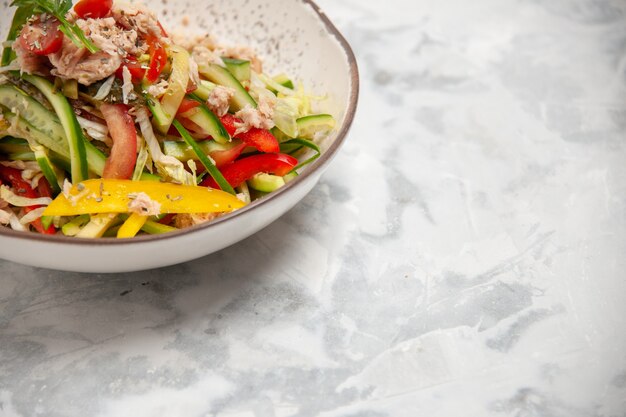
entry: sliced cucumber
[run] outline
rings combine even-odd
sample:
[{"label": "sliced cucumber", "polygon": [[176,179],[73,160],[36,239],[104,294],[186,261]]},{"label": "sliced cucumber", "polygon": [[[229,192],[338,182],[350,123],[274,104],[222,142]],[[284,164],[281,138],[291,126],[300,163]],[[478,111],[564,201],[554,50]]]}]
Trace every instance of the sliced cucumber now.
[{"label": "sliced cucumber", "polygon": [[145,97],[147,105],[151,112],[153,116],[154,123],[158,126],[163,126],[168,123],[169,117],[164,111],[160,103],[157,99],[152,96],[146,94]]},{"label": "sliced cucumber", "polygon": [[169,49],[172,56],[172,71],[168,83],[168,87],[161,100],[162,114],[163,118],[157,118],[157,129],[163,134],[167,133],[175,117],[179,107],[186,93],[187,86],[189,81],[189,65],[190,57],[188,52],[182,48],[177,46],[173,46]]},{"label": "sliced cucumber", "polygon": [[229,143],[231,139],[228,133],[218,117],[211,111],[208,108],[200,97],[191,94],[189,97],[201,103],[201,105],[195,109],[198,110],[188,118],[199,126],[217,142],[222,143]]},{"label": "sliced cucumber", "polygon": [[170,226],[161,224],[160,223],[148,220],[141,229],[144,232],[150,234],[161,234],[173,232],[180,229]]},{"label": "sliced cucumber", "polygon": [[25,152],[20,152],[16,153],[8,154],[8,158],[11,160],[20,161],[34,161],[36,160],[35,155],[33,152],[29,151]]},{"label": "sliced cucumber", "polygon": [[76,236],[80,232],[82,227],[87,224],[90,220],[90,216],[88,214],[84,214],[76,217],[61,227],[62,233],[66,236]]},{"label": "sliced cucumber", "polygon": [[55,196],[61,192],[61,187],[60,187],[58,178],[53,165],[49,159],[47,154],[42,146],[39,146],[33,149],[36,160],[44,176],[48,182],[52,190],[53,196]]},{"label": "sliced cucumber", "polygon": [[273,80],[284,87],[291,89],[294,89],[294,85],[292,81],[286,74],[283,73],[273,77]]},{"label": "sliced cucumber", "polygon": [[226,180],[210,158],[205,154],[203,152],[194,139],[178,120],[174,120],[173,124],[187,144],[192,148],[198,159],[205,167],[211,176],[222,190],[231,194],[235,195],[234,189],[232,187]]},{"label": "sliced cucumber", "polygon": [[161,177],[157,175],[145,172],[141,174],[139,180],[142,181],[160,182],[161,181]]},{"label": "sliced cucumber", "polygon": [[258,191],[265,192],[272,192],[280,188],[285,185],[285,181],[282,177],[265,173],[260,173],[255,175],[247,181],[248,185],[252,188]]},{"label": "sliced cucumber", "polygon": [[[11,124],[16,125],[20,128],[23,139],[31,140],[53,152],[57,158],[64,162],[61,164],[56,161],[52,161],[57,165],[62,167],[69,172],[71,171],[69,147],[62,127],[58,122],[58,118],[54,114],[43,108],[49,115],[52,119],[46,124],[39,125],[44,129],[50,129],[46,132],[34,127],[32,123],[7,111],[3,115]],[[85,147],[90,171],[96,175],[101,176],[106,162],[106,157],[94,145],[89,142],[85,142]],[[36,109],[33,113],[27,112],[19,114],[23,115],[32,116],[33,120],[37,121],[39,116],[38,111],[42,109],[37,107],[37,105],[42,106],[37,102],[28,97],[29,101],[21,104],[31,110]],[[2,94],[0,94],[0,100],[2,100]],[[31,102],[36,104],[31,106]],[[20,110],[20,106],[15,108]]]},{"label": "sliced cucumber", "polygon": [[235,93],[231,101],[231,106],[230,110],[235,112],[240,110],[247,106],[250,106],[256,108],[257,104],[247,91],[241,84],[228,70],[228,69],[215,64],[211,64],[207,65],[201,65],[199,69],[200,74],[206,77],[213,83],[234,89]]},{"label": "sliced cucumber", "polygon": [[251,63],[247,60],[237,59],[222,57],[222,59],[226,67],[235,78],[240,82],[245,82],[250,81],[251,75]]},{"label": "sliced cucumber", "polygon": [[88,178],[88,164],[87,164],[85,145],[86,139],[71,107],[67,99],[62,93],[55,91],[53,85],[46,79],[38,76],[23,74],[22,78],[36,87],[41,91],[48,100],[54,109],[63,127],[66,137],[68,141],[70,157],[72,182],[78,183]]},{"label": "sliced cucumber", "polygon": [[310,139],[314,138],[315,133],[320,132],[327,132],[331,130],[335,127],[335,121],[332,115],[326,114],[318,114],[316,115],[311,115],[299,118],[296,122],[297,123],[299,136],[303,138]]},{"label": "sliced cucumber", "polygon": [[76,237],[83,238],[101,238],[108,228],[112,227],[118,215],[117,213],[105,213],[103,214],[96,214],[90,217],[90,221],[76,234]]},{"label": "sliced cucumber", "polygon": [[19,153],[31,151],[28,145],[28,142],[23,139],[16,138],[8,136],[0,140],[0,153],[10,154],[11,153]]},{"label": "sliced cucumber", "polygon": [[[191,159],[198,160],[197,154],[194,151],[187,143],[183,142],[169,141],[165,141],[163,144],[163,151],[165,155],[171,156],[182,161],[187,161]],[[200,141],[196,143],[201,152],[207,155],[213,152],[223,151],[227,151],[241,144],[241,140],[236,139],[227,144],[221,144],[211,140]]]},{"label": "sliced cucumber", "polygon": [[209,97],[211,92],[216,86],[215,84],[205,80],[201,80],[200,84],[194,92],[195,95],[203,100],[207,101]]}]

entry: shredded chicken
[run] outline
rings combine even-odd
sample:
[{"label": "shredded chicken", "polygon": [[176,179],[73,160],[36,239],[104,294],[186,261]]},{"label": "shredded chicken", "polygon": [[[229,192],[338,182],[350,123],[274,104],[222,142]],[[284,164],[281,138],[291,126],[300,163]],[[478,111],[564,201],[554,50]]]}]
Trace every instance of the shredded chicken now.
[{"label": "shredded chicken", "polygon": [[230,101],[234,95],[234,89],[228,87],[220,86],[216,86],[211,92],[207,100],[207,105],[211,111],[220,117],[224,116],[228,112],[230,104]]},{"label": "shredded chicken", "polygon": [[225,57],[231,58],[251,61],[251,66],[254,71],[258,73],[262,73],[262,62],[253,49],[247,46],[230,46],[228,47],[223,47],[219,48],[218,52],[220,56]]},{"label": "shredded chicken", "polygon": [[275,102],[274,102],[266,96],[261,96],[258,100],[258,107],[255,109],[248,105],[234,115],[241,119],[243,123],[236,123],[237,131],[236,129],[235,136],[248,131],[253,127],[266,130],[272,129],[275,125],[273,121]]},{"label": "shredded chicken", "polygon": [[210,49],[203,45],[196,45],[191,48],[191,54],[194,60],[201,65],[207,65],[212,63],[220,65],[224,65],[222,58],[214,50]]},{"label": "shredded chicken", "polygon": [[55,53],[48,56],[53,67],[52,74],[65,79],[75,79],[83,85],[89,85],[113,75],[121,64],[123,59],[128,55],[138,55],[147,51],[147,45],[138,43],[138,33],[134,28],[124,29],[117,26],[115,20],[111,17],[100,19],[77,19],[75,23],[82,29],[85,35],[101,50],[91,55],[86,49],[76,45],[65,36],[62,48]]},{"label": "shredded chicken", "polygon": [[147,88],[146,92],[152,96],[156,98],[158,98],[162,96],[167,90],[169,86],[169,83],[165,80],[161,80],[159,83],[151,85]]},{"label": "shredded chicken", "polygon": [[47,70],[46,66],[48,62],[46,57],[36,55],[33,53],[22,47],[21,42],[14,42],[12,46],[17,58],[17,62],[22,73],[46,75]]},{"label": "shredded chicken", "polygon": [[110,13],[115,21],[126,29],[133,29],[139,32],[161,38],[162,32],[155,14],[142,5],[125,3],[121,2],[115,2]]},{"label": "shredded chicken", "polygon": [[124,66],[122,71],[123,79],[122,93],[123,95],[123,103],[128,105],[129,100],[133,100],[137,98],[136,94],[134,92],[134,86],[132,82],[132,76],[128,67]]},{"label": "shredded chicken", "polygon": [[76,79],[80,84],[89,85],[108,77],[114,73],[120,65],[122,61],[121,57],[117,54],[111,55],[104,51],[100,51],[92,55],[84,48],[76,46],[69,38],[64,37],[62,49],[57,52],[48,56],[54,68],[51,72],[54,75],[66,79]]},{"label": "shredded chicken", "polygon": [[185,33],[175,33],[171,35],[172,41],[175,45],[179,45],[189,51],[191,51],[196,47],[201,47],[205,49],[211,50],[215,50],[218,46],[216,42],[212,36],[208,34],[199,36],[190,36]]},{"label": "shredded chicken", "polygon": [[131,200],[128,205],[129,211],[132,213],[141,214],[139,215],[148,216],[159,215],[161,208],[161,204],[156,201],[152,200],[146,193],[141,192],[136,194],[129,194],[129,197]]}]

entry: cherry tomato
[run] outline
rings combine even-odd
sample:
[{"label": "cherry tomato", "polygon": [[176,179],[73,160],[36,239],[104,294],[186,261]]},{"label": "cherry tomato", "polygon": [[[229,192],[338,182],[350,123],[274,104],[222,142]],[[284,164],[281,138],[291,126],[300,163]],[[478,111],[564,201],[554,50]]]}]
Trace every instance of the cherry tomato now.
[{"label": "cherry tomato", "polygon": [[40,17],[36,17],[33,21],[30,22],[22,28],[19,38],[19,44],[25,49],[37,55],[48,55],[56,52],[61,49],[64,35],[59,28],[60,23],[57,19],[49,17],[44,22]]},{"label": "cherry tomato", "polygon": [[155,83],[158,78],[167,64],[167,53],[163,45],[154,37],[150,36],[147,40],[148,41],[151,58],[149,67],[146,73],[146,80],[151,83]]},{"label": "cherry tomato", "polygon": [[127,61],[121,65],[118,69],[115,74],[118,79],[123,79],[123,67],[127,67],[131,75],[133,83],[139,83],[144,77],[146,71],[138,61],[133,57],[128,56],[125,61]]},{"label": "cherry tomato", "polygon": [[95,19],[102,18],[109,14],[113,4],[113,0],[80,0],[74,7],[75,12],[79,17],[84,19],[91,18]]}]

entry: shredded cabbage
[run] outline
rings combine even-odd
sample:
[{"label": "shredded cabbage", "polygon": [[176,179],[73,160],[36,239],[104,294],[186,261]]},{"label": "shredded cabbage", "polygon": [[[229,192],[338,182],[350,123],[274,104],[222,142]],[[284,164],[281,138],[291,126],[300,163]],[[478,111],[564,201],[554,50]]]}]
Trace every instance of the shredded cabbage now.
[{"label": "shredded cabbage", "polygon": [[27,207],[32,206],[41,205],[48,206],[52,201],[52,199],[47,197],[42,197],[34,199],[25,197],[19,196],[11,191],[7,186],[3,185],[0,188],[0,198],[14,206],[21,207]]},{"label": "shredded cabbage", "polygon": [[176,182],[187,185],[194,185],[193,180],[193,176],[186,171],[182,162],[171,156],[164,155],[158,141],[154,133],[150,119],[146,108],[142,108],[137,111],[136,119],[139,124],[141,131],[146,143],[148,151],[159,173],[165,178],[170,178]]}]

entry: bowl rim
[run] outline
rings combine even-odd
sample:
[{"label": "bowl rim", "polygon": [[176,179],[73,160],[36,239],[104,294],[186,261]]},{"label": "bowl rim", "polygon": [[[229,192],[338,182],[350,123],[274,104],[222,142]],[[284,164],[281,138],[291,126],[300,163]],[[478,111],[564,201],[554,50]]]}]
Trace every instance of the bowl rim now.
[{"label": "bowl rim", "polygon": [[290,193],[309,176],[328,165],[344,142],[355,118],[359,95],[360,79],[357,61],[353,51],[346,39],[316,3],[312,0],[300,0],[306,5],[310,6],[324,25],[328,33],[335,37],[345,54],[348,60],[351,89],[343,124],[331,146],[300,175],[279,189],[256,201],[240,209],[220,217],[208,223],[193,226],[168,233],[156,235],[143,235],[128,239],[107,238],[87,239],[65,236],[60,234],[54,235],[46,235],[35,233],[16,231],[6,227],[0,227],[0,238],[4,237],[48,243],[55,243],[82,246],[125,246],[158,241],[165,241],[178,238],[185,235],[199,232],[223,223],[230,222],[248,212],[265,205],[285,194]]}]

